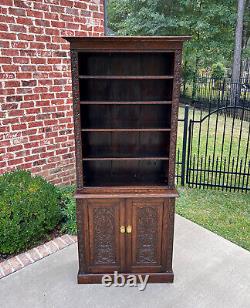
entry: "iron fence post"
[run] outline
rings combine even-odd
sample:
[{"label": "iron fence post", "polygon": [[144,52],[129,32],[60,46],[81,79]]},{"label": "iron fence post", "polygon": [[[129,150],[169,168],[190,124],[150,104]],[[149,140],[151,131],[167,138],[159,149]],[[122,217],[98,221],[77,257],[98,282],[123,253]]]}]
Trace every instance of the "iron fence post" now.
[{"label": "iron fence post", "polygon": [[189,105],[185,105],[184,120],[183,138],[182,154],[181,175],[181,185],[183,186],[185,185],[185,181],[186,163],[186,157],[187,141],[188,123],[189,109]]}]

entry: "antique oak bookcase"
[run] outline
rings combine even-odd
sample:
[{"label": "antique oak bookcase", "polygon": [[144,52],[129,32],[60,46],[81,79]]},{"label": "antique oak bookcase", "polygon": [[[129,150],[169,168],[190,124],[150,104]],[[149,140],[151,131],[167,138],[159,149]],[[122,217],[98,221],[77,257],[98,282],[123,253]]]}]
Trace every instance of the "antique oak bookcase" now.
[{"label": "antique oak bookcase", "polygon": [[70,42],[71,56],[76,155],[77,187],[76,192],[79,262],[78,283],[100,283],[103,275],[117,271],[125,275],[134,274],[149,275],[149,282],[173,282],[172,260],[175,198],[177,194],[175,187],[175,159],[177,124],[177,116],[179,100],[180,74],[182,46],[187,37],[88,37],[84,38],[64,38]]}]

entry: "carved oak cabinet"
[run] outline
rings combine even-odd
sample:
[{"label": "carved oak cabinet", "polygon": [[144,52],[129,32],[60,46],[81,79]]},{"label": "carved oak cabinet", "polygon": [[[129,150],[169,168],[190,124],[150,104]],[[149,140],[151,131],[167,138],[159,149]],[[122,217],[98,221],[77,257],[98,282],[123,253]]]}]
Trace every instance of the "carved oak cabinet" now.
[{"label": "carved oak cabinet", "polygon": [[179,98],[181,57],[183,42],[189,37],[99,37],[73,38],[65,38],[70,42],[71,56],[74,118],[76,149],[77,192],[76,190],[79,263],[78,283],[100,283],[104,274],[117,271],[126,275],[132,274],[150,275],[149,282],[173,282],[172,260],[175,198],[177,194],[174,181],[177,120]]}]

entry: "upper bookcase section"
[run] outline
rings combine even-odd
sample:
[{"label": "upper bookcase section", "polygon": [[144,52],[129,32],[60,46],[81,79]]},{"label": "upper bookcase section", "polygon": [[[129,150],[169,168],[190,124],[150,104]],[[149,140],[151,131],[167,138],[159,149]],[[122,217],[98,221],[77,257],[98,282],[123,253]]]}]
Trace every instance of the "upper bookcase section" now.
[{"label": "upper bookcase section", "polygon": [[111,51],[111,52],[120,51],[124,52],[129,51],[141,51],[146,52],[148,48],[151,51],[161,51],[182,49],[183,42],[187,41],[192,37],[188,36],[121,36],[104,36],[102,37],[64,37],[64,39],[70,42],[70,48],[72,49],[90,51],[102,51],[106,52]]}]

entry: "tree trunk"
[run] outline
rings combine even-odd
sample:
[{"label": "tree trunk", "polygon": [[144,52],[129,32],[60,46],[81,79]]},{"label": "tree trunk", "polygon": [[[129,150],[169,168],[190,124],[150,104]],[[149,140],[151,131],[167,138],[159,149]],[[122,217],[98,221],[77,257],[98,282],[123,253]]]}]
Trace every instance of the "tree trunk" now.
[{"label": "tree trunk", "polygon": [[238,0],[238,4],[237,23],[235,33],[235,42],[234,55],[232,71],[231,98],[232,102],[236,103],[238,101],[240,93],[240,84],[241,64],[242,44],[243,26],[244,12],[245,4],[245,0]]}]

